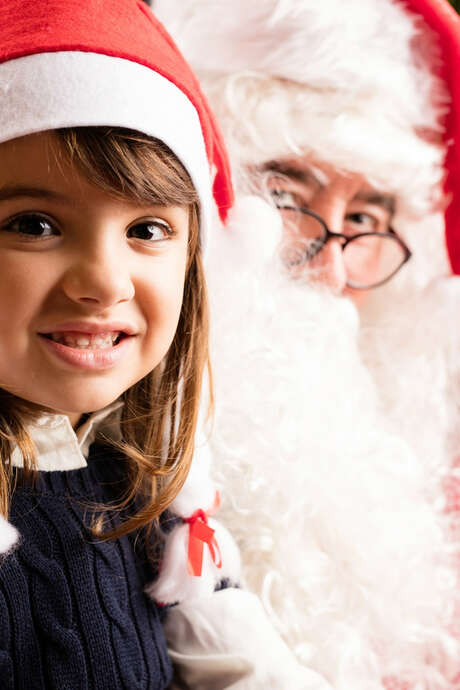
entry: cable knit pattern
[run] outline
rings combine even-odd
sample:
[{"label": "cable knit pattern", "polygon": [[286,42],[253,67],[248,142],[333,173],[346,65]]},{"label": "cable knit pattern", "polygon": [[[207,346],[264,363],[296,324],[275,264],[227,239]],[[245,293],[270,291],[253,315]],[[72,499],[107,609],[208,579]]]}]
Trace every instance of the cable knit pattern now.
[{"label": "cable knit pattern", "polygon": [[[160,618],[161,612],[144,594],[144,586],[156,575],[146,557],[142,540],[133,535],[109,542],[97,542],[87,529],[93,514],[90,502],[107,503],[116,499],[121,488],[123,459],[93,446],[87,467],[75,470],[42,472],[35,486],[19,486],[13,497],[11,520],[21,534],[20,546],[0,563],[0,674],[2,690],[164,690],[170,682],[171,671]],[[17,468],[18,479],[22,480],[22,470]]]}]

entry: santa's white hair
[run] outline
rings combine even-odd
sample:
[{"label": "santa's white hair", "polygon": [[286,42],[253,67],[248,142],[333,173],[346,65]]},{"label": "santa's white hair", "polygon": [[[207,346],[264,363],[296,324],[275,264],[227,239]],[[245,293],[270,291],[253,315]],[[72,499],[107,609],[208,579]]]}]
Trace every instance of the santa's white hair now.
[{"label": "santa's white hair", "polygon": [[404,11],[402,3],[386,0],[347,0],[345,12],[342,0],[265,0],[256,3],[234,0],[230,3],[225,0],[156,0],[155,11],[165,23],[196,70],[217,115],[233,160],[239,164],[258,163],[291,153],[307,152],[340,168],[362,173],[377,185],[399,193],[404,188],[404,200],[409,208],[425,208],[442,173],[442,149],[431,142],[440,133],[440,118],[446,111],[448,98],[442,83],[430,71],[438,53],[435,39],[414,15]]}]

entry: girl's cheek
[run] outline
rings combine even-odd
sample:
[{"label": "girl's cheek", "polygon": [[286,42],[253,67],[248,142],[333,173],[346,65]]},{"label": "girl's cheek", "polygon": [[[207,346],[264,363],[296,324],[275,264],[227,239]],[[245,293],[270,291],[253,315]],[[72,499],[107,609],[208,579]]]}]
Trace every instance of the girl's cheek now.
[{"label": "girl's cheek", "polygon": [[168,270],[151,272],[142,283],[137,285],[135,297],[138,306],[143,313],[144,317],[149,325],[155,327],[155,331],[161,328],[171,331],[176,328],[182,306],[185,277],[185,265],[178,263],[170,266]]}]

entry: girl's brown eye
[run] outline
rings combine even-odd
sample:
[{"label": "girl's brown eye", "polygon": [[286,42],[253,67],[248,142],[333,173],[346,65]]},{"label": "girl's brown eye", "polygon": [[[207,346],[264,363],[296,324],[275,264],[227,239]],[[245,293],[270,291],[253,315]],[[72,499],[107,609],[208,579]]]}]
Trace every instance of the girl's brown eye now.
[{"label": "girl's brown eye", "polygon": [[165,221],[159,219],[143,222],[132,226],[128,231],[128,237],[147,241],[156,242],[162,240],[168,239],[173,233],[170,225]]},{"label": "girl's brown eye", "polygon": [[3,229],[8,232],[31,237],[41,238],[60,234],[49,219],[44,216],[37,214],[23,214],[25,215],[18,216],[7,222]]}]

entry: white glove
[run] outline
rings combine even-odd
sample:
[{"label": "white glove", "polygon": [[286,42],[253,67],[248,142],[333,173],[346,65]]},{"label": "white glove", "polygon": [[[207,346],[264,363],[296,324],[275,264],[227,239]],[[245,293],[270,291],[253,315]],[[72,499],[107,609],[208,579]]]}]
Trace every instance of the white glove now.
[{"label": "white glove", "polygon": [[331,690],[330,685],[316,673],[302,666],[272,626],[258,598],[249,592],[234,587],[215,592],[210,596],[188,601],[178,605],[168,612],[165,627],[169,653],[181,681],[191,690]]}]

